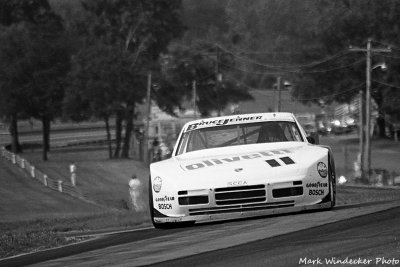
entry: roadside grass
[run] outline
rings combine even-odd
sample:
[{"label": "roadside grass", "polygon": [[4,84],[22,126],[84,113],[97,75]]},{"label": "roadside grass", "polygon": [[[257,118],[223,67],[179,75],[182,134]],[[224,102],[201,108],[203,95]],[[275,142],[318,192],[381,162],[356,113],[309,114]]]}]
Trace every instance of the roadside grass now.
[{"label": "roadside grass", "polygon": [[48,175],[50,178],[70,182],[70,176],[69,165],[73,163],[77,166],[77,187],[90,199],[101,205],[113,208],[129,210],[130,206],[130,200],[128,183],[132,175],[136,174],[143,184],[147,184],[148,170],[143,163],[135,161],[131,159],[108,159],[107,150],[103,147],[82,147],[80,148],[70,148],[56,149],[48,154],[49,160],[46,162],[41,159],[41,155],[39,151],[23,153],[23,156],[40,170]]},{"label": "roadside grass", "polygon": [[[125,177],[118,183],[113,183],[103,177],[118,177],[118,175],[113,175],[112,172],[119,172],[118,167],[123,167],[115,161],[99,160],[98,164],[90,165],[97,168],[110,169],[112,171],[104,172],[98,171],[98,185],[90,190],[88,197],[100,198],[104,197],[107,201],[103,203],[91,203],[55,191],[45,187],[40,183],[6,161],[0,157],[0,181],[2,185],[0,189],[0,258],[6,257],[35,250],[53,247],[73,242],[76,240],[63,237],[63,233],[74,231],[84,232],[99,229],[129,229],[150,224],[147,212],[136,213],[131,209]],[[60,165],[68,167],[72,155],[66,153],[65,163],[58,161]],[[53,173],[59,173],[62,167],[54,167]],[[82,151],[76,154],[82,154],[87,156],[88,152]],[[97,151],[92,151],[91,155],[100,153]],[[120,201],[110,201],[113,197]],[[56,177],[67,179],[61,175]],[[128,163],[130,161],[124,161],[123,165]],[[68,168],[65,173],[69,174]],[[100,188],[99,192],[94,191]]]},{"label": "roadside grass", "polygon": [[[359,151],[359,141],[356,135],[350,136],[339,136],[331,135],[327,136],[321,137],[320,142],[322,144],[331,146],[334,156],[336,167],[337,177],[343,175],[348,179],[350,183],[354,183],[354,162],[356,162]],[[398,175],[400,175],[400,142],[394,142],[393,140],[385,139],[373,139],[371,145],[371,169],[382,169],[386,170],[390,173],[394,172]]]},{"label": "roadside grass", "polygon": [[359,187],[355,186],[339,185],[337,188],[336,202],[338,206],[345,205],[368,203],[384,201],[400,200],[400,189],[385,188],[369,187]]},{"label": "roadside grass", "polygon": [[112,212],[96,213],[90,215],[86,214],[79,214],[64,216],[56,215],[45,218],[28,221],[18,221],[14,222],[0,223],[0,258],[2,258],[23,253],[35,251],[47,248],[51,248],[80,241],[82,239],[71,238],[67,238],[62,234],[73,231],[84,233],[90,230],[103,229],[101,230],[110,229],[110,230],[117,229],[121,230],[141,226],[146,226],[150,224],[145,220],[146,214],[123,211],[110,211]]}]

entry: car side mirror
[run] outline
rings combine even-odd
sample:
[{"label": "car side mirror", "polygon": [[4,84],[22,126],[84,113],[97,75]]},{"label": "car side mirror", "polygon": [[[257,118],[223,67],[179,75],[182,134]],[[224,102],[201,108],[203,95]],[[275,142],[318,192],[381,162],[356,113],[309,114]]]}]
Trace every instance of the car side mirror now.
[{"label": "car side mirror", "polygon": [[167,154],[162,156],[161,159],[162,160],[168,159],[172,157],[172,152],[171,152]]},{"label": "car side mirror", "polygon": [[307,136],[307,141],[312,144],[315,144],[316,143],[314,138],[311,136]]},{"label": "car side mirror", "polygon": [[318,133],[311,133],[308,137],[307,135],[307,140],[309,143],[318,145],[319,143],[319,137]]}]

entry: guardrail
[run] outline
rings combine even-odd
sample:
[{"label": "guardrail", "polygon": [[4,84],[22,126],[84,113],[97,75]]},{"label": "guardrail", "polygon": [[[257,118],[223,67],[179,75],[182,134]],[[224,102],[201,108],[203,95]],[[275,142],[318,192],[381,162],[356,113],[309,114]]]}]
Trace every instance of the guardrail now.
[{"label": "guardrail", "polygon": [[63,193],[79,198],[83,199],[87,199],[85,195],[75,186],[70,183],[60,180],[53,179],[38,169],[33,165],[25,159],[16,154],[9,151],[4,147],[0,147],[1,156],[10,162],[14,165],[20,168],[25,171],[29,175],[27,176],[37,180],[45,186],[49,188],[57,191]]}]

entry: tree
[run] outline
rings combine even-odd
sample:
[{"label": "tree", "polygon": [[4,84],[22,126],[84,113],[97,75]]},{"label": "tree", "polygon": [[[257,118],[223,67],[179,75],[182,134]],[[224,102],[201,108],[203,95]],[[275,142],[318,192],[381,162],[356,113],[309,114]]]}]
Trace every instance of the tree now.
[{"label": "tree", "polygon": [[42,121],[43,143],[43,160],[47,160],[47,153],[50,148],[50,129],[51,121],[57,116],[61,116],[61,105],[64,97],[65,77],[69,70],[70,64],[70,57],[68,43],[64,37],[64,29],[60,17],[51,12],[49,12],[39,17],[36,25],[30,30],[31,38],[30,48],[32,64],[36,66],[32,76],[29,107],[28,111],[30,115]]},{"label": "tree", "polygon": [[[4,101],[17,104],[11,105],[14,109],[12,117],[12,135],[16,134],[16,121],[18,114],[24,113],[42,120],[43,130],[43,159],[47,161],[47,153],[49,149],[50,123],[54,116],[60,113],[60,103],[63,97],[63,78],[68,70],[69,55],[67,47],[63,39],[63,27],[61,18],[54,13],[46,0],[28,1],[24,0],[1,2],[1,7],[0,20],[2,24],[7,25],[7,29],[4,36],[9,39],[2,42],[5,51],[3,64],[2,68],[4,75],[3,91],[12,90],[14,93],[6,95]],[[13,38],[19,38],[18,43],[13,44]],[[16,137],[13,137],[13,145],[16,141]],[[23,95],[14,94],[21,91]]]},{"label": "tree", "polygon": [[30,71],[31,67],[25,56],[29,48],[29,35],[28,30],[25,24],[21,23],[22,24],[15,24],[8,27],[2,26],[0,30],[0,108],[0,114],[3,114],[10,122],[11,148],[14,153],[22,151],[19,143],[18,132],[18,118],[26,112],[25,108],[27,105],[28,84],[30,79]]},{"label": "tree", "polygon": [[86,119],[92,116],[105,120],[108,143],[109,157],[112,158],[111,136],[109,122],[111,116],[118,110],[122,109],[121,94],[125,91],[126,87],[130,87],[134,81],[134,75],[131,75],[130,62],[121,50],[111,46],[99,43],[80,50],[74,57],[71,70],[69,77],[70,83],[64,101],[64,112],[77,121]]},{"label": "tree", "polygon": [[12,0],[0,1],[0,24],[2,25],[0,61],[1,68],[0,85],[0,92],[2,104],[1,107],[2,112],[10,121],[11,147],[14,152],[21,151],[18,135],[18,117],[24,114],[27,102],[23,103],[29,90],[29,82],[31,78],[32,66],[28,57],[26,56],[29,52],[30,34],[30,24],[34,22],[43,10],[48,10],[49,6],[46,0],[29,1],[21,0],[12,1]]},{"label": "tree", "polygon": [[[123,68],[116,72],[114,77],[104,76],[108,78],[117,78],[114,82],[116,101],[112,113],[116,115],[116,143],[115,156],[119,156],[120,145],[121,141],[122,124],[125,120],[125,135],[121,153],[121,157],[128,157],[130,138],[133,128],[133,121],[136,104],[141,103],[145,95],[145,73],[156,64],[159,56],[167,47],[169,42],[174,38],[179,37],[184,28],[179,19],[180,0],[171,1],[163,0],[152,1],[106,0],[95,1],[91,0],[83,1],[84,10],[88,13],[86,27],[82,27],[82,34],[87,36],[86,43],[87,47],[92,47],[98,44],[109,47],[124,59],[120,57],[119,61],[124,62]],[[123,65],[116,66],[111,61],[109,67],[114,68]]]},{"label": "tree", "polygon": [[[321,58],[346,50],[350,46],[364,46],[368,38],[372,38],[374,47],[385,47],[389,44],[396,44],[400,42],[398,22],[400,18],[400,3],[391,0],[373,1],[335,1],[324,6],[320,6],[322,12],[319,18],[321,28],[316,33],[314,40],[320,48],[315,54]],[[297,94],[302,96],[306,91],[317,90],[323,94],[333,95],[330,99],[340,102],[347,102],[358,93],[358,89],[365,89],[365,65],[365,54],[351,54],[343,56],[335,62],[339,69],[332,72],[321,73],[317,75],[303,75],[308,79],[312,79],[314,86],[307,89],[299,87]],[[386,100],[393,101],[384,97],[385,95],[400,96],[381,83],[395,85],[399,84],[399,79],[397,74],[400,69],[400,65],[395,55],[390,56],[374,53],[372,59],[372,65],[385,61],[390,67],[386,75],[374,70],[373,75],[381,84],[372,82],[372,97],[378,105],[379,118],[378,123],[381,137],[385,137],[385,114],[393,114],[400,111],[400,109],[393,109],[393,103],[386,105]],[[339,68],[351,64],[352,68]],[[351,92],[343,93],[353,88]],[[392,54],[397,53],[393,50]],[[400,108],[400,99],[398,105]],[[309,59],[312,57],[304,57]]]},{"label": "tree", "polygon": [[[235,72],[232,68],[235,63],[229,53],[225,53],[221,52],[218,45],[211,44],[208,42],[200,42],[195,46],[190,47],[177,43],[171,47],[169,57],[164,63],[164,74],[166,77],[167,85],[163,86],[156,92],[157,101],[164,110],[171,113],[177,108],[183,108],[178,104],[193,99],[193,82],[195,82],[197,90],[197,106],[202,116],[209,116],[212,111],[216,111],[219,113],[226,108],[228,104],[253,99],[240,82],[235,79]],[[176,92],[172,97],[167,94],[173,91]],[[174,101],[165,101],[171,99]]]}]

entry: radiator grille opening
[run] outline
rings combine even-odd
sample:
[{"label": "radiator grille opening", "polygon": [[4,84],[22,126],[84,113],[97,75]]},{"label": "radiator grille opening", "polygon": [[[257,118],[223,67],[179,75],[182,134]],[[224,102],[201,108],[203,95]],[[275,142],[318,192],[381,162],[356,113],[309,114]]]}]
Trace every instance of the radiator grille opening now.
[{"label": "radiator grille opening", "polygon": [[179,205],[192,205],[205,204],[209,203],[208,195],[200,195],[198,196],[193,196],[179,197],[178,199]]},{"label": "radiator grille opening", "polygon": [[303,195],[303,187],[291,187],[287,188],[273,189],[272,192],[273,197],[276,198],[286,197]]},{"label": "radiator grille opening", "polygon": [[219,188],[215,189],[215,197],[216,205],[229,205],[242,204],[251,203],[266,202],[266,192],[265,185],[253,185],[251,186],[241,186],[235,187]]}]

